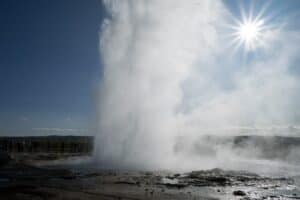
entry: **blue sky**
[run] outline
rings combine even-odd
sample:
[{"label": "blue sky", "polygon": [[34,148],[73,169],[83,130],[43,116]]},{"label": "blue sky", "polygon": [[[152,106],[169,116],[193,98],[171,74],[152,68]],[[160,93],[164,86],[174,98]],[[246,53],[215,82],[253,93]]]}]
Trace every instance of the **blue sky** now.
[{"label": "blue sky", "polygon": [[27,132],[36,127],[54,127],[85,128],[89,126],[89,121],[94,115],[93,91],[101,74],[100,61],[98,50],[100,24],[104,14],[101,1],[95,0],[84,1],[78,0],[48,0],[42,1],[30,0],[26,1],[12,0],[5,0],[0,2],[0,80],[0,89],[1,93],[0,104],[0,134],[20,134],[20,132]]},{"label": "blue sky", "polygon": [[[73,129],[85,132],[89,129],[93,129],[96,116],[96,97],[99,81],[101,77],[101,60],[99,54],[99,34],[101,23],[106,13],[100,0],[45,0],[41,1],[33,0],[22,1],[18,0],[0,0],[0,89],[1,93],[0,104],[0,135],[25,134],[40,134],[43,130],[47,135],[52,128],[60,128],[67,133]],[[289,28],[299,28],[297,12],[300,8],[300,1],[296,0],[274,0],[268,10],[273,11],[278,18],[286,17],[285,13],[289,13]],[[225,0],[226,4],[235,17],[240,17],[239,1]],[[247,10],[252,1],[246,0],[243,4]],[[254,1],[257,10],[261,6],[263,1]]]}]

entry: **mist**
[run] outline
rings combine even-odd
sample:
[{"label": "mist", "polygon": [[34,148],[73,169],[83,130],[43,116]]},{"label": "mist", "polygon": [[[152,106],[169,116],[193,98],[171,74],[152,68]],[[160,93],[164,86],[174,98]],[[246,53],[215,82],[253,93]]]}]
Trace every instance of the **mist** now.
[{"label": "mist", "polygon": [[298,31],[280,27],[270,28],[264,35],[265,43],[257,49],[255,53],[236,53],[230,43],[229,38],[230,30],[227,28],[234,18],[223,1],[197,0],[190,1],[172,0],[135,1],[125,0],[119,1],[103,0],[109,15],[103,22],[100,34],[100,55],[104,66],[98,101],[98,133],[96,139],[95,157],[101,167],[118,168],[151,169],[198,169],[224,166],[224,162],[238,157],[229,143],[220,143],[207,139],[207,136],[258,135],[298,135],[298,124],[300,118],[299,107],[300,86],[297,65],[300,38]]}]

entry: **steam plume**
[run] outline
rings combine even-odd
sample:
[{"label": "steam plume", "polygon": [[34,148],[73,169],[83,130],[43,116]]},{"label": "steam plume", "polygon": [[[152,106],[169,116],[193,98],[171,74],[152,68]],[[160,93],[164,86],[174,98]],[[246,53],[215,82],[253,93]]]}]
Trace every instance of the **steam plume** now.
[{"label": "steam plume", "polygon": [[[300,40],[295,33],[274,31],[270,30],[270,45],[263,50],[263,59],[259,58],[245,64],[238,59],[228,56],[230,49],[226,43],[225,31],[221,25],[228,23],[229,13],[222,1],[200,0],[183,1],[179,0],[140,0],[136,1],[126,0],[119,1],[103,0],[110,16],[104,21],[101,33],[100,46],[101,55],[104,65],[104,75],[101,85],[99,105],[99,117],[96,156],[103,165],[115,167],[155,168],[198,167],[205,166],[203,159],[196,159],[188,153],[180,154],[186,149],[177,144],[183,138],[187,141],[186,145],[192,144],[195,138],[208,134],[225,134],[229,131],[216,131],[230,128],[237,129],[244,127],[251,129],[261,126],[268,127],[275,125],[288,125],[297,123],[297,114],[294,109],[299,106],[297,99],[299,94],[298,77],[291,74],[290,67],[295,60],[298,49],[295,42]],[[204,141],[201,147],[206,148]],[[218,161],[213,163],[218,166]]]}]

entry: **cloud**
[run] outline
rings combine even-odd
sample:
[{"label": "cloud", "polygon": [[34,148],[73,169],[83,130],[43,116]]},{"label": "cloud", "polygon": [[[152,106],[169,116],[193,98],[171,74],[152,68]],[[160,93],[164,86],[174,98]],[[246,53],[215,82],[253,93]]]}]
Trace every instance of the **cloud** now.
[{"label": "cloud", "polygon": [[73,132],[77,133],[84,132],[88,131],[84,129],[79,129],[63,128],[33,128],[31,129],[35,131],[48,132],[63,133],[75,133]]},{"label": "cloud", "polygon": [[71,117],[67,117],[66,116],[65,121],[72,121],[72,118]]},{"label": "cloud", "polygon": [[20,120],[23,121],[27,121],[31,120],[27,117],[22,116],[21,118],[20,116]]}]

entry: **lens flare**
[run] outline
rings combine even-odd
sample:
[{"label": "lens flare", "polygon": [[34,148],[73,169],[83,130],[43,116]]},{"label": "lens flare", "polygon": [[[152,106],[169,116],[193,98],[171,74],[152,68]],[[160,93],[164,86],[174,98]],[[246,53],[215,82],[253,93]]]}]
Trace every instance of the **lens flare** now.
[{"label": "lens flare", "polygon": [[248,21],[239,25],[238,29],[236,34],[240,41],[244,43],[246,49],[248,50],[255,49],[259,44],[262,37],[263,31],[262,33],[263,21],[261,20],[257,22],[255,21]]},{"label": "lens flare", "polygon": [[235,47],[235,51],[241,47],[247,52],[253,51],[259,49],[257,48],[262,48],[267,47],[267,42],[268,44],[269,39],[268,37],[273,35],[270,35],[276,28],[273,23],[271,23],[273,16],[264,14],[270,4],[266,4],[261,10],[254,14],[253,9],[249,10],[247,15],[243,6],[241,6],[241,16],[232,18],[233,23],[229,25],[230,29],[231,44]]}]

